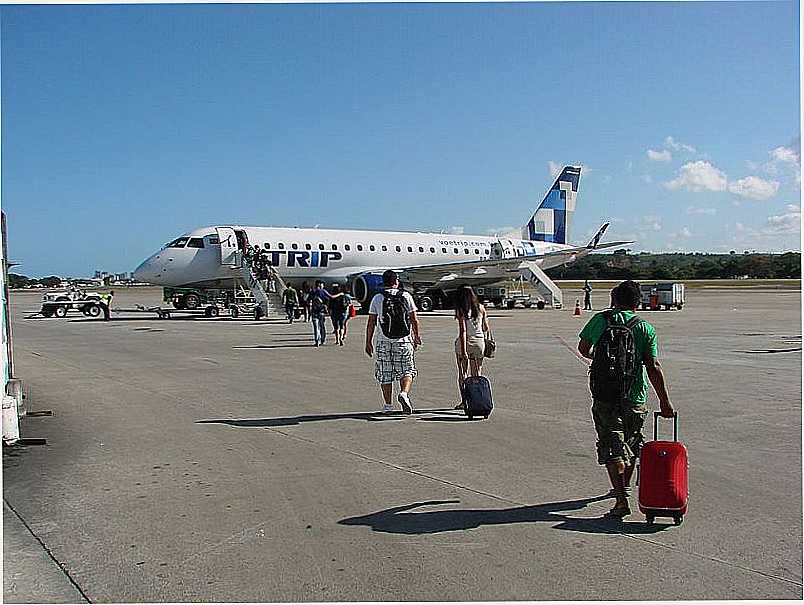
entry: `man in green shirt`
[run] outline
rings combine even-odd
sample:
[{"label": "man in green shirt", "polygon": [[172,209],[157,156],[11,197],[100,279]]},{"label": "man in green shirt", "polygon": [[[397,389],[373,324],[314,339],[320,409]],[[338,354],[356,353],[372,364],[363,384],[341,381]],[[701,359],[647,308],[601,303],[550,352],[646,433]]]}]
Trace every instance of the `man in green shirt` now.
[{"label": "man in green shirt", "polygon": [[[598,463],[606,466],[616,499],[615,505],[608,514],[620,517],[630,514],[628,495],[635,462],[643,442],[642,428],[649,409],[647,405],[648,381],[652,384],[659,399],[661,416],[673,417],[673,408],[670,402],[662,369],[657,358],[657,339],[654,326],[641,319],[632,329],[635,350],[638,361],[637,372],[625,398],[617,401],[606,401],[593,397],[592,413],[598,438],[597,445]],[[625,324],[636,315],[635,310],[642,300],[639,284],[629,280],[621,283],[611,291],[613,310],[595,314],[580,332],[578,350],[585,358],[594,359],[593,349],[607,329],[607,314],[614,323]]]}]

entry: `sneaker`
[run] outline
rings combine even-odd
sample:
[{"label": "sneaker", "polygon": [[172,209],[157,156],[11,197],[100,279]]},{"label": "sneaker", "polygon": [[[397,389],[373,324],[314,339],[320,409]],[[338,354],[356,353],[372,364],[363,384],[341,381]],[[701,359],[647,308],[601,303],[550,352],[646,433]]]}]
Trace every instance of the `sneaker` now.
[{"label": "sneaker", "polygon": [[383,413],[387,413],[394,412],[394,408],[392,404],[384,404],[382,410]]},{"label": "sneaker", "polygon": [[400,404],[404,413],[409,414],[413,414],[413,406],[408,394],[404,392],[400,392],[398,396],[398,401]]}]

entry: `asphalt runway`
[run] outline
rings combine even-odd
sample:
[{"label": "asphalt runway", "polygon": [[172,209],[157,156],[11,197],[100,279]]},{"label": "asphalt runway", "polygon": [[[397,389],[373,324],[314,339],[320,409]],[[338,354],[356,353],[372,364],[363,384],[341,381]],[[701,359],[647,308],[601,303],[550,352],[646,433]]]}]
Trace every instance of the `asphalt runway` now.
[{"label": "asphalt runway", "polygon": [[[637,511],[621,523],[600,518],[612,505],[605,470],[597,466],[585,364],[574,353],[578,332],[590,314],[573,318],[572,309],[491,311],[499,354],[485,364],[497,405],[490,419],[470,422],[451,409],[456,401],[453,343],[457,326],[447,311],[421,316],[424,344],[416,356],[420,373],[413,392],[416,415],[382,415],[372,362],[363,353],[364,316],[351,321],[347,346],[312,348],[311,325],[223,318],[159,320],[150,315],[115,313],[110,323],[72,315],[66,319],[23,319],[38,307],[38,293],[12,293],[16,373],[30,387],[30,410],[53,410],[54,416],[25,418],[23,437],[47,437],[47,446],[26,446],[3,451],[4,500],[47,550],[57,568],[88,600],[107,602],[372,601],[802,599],[801,302],[800,291],[688,290],[684,311],[641,313],[657,327],[662,359],[690,457],[690,509],[681,527],[664,518],[649,527]],[[159,302],[158,290],[118,290],[117,308]],[[4,585],[5,602],[24,602],[25,574],[16,573],[16,586]],[[20,563],[8,537],[3,541],[6,575]],[[592,303],[602,307],[609,295],[596,289]]]}]

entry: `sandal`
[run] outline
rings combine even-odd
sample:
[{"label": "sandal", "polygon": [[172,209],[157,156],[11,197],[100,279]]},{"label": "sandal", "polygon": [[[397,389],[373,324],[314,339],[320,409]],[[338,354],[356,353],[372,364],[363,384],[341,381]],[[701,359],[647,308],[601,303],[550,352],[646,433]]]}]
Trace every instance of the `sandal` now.
[{"label": "sandal", "polygon": [[626,503],[618,503],[603,516],[613,518],[622,518],[631,514],[631,510],[629,505],[626,501]]}]

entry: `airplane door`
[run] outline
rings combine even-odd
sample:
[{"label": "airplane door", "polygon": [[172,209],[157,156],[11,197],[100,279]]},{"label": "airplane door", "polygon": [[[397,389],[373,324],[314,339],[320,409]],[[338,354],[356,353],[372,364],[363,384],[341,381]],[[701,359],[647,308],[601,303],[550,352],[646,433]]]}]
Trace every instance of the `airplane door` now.
[{"label": "airplane door", "polygon": [[237,265],[237,256],[238,248],[236,235],[233,229],[228,227],[220,227],[216,229],[220,243],[221,257],[221,265]]},{"label": "airplane door", "polygon": [[514,255],[512,240],[503,240],[501,239],[491,245],[491,255],[492,259],[500,259],[509,258]]}]

